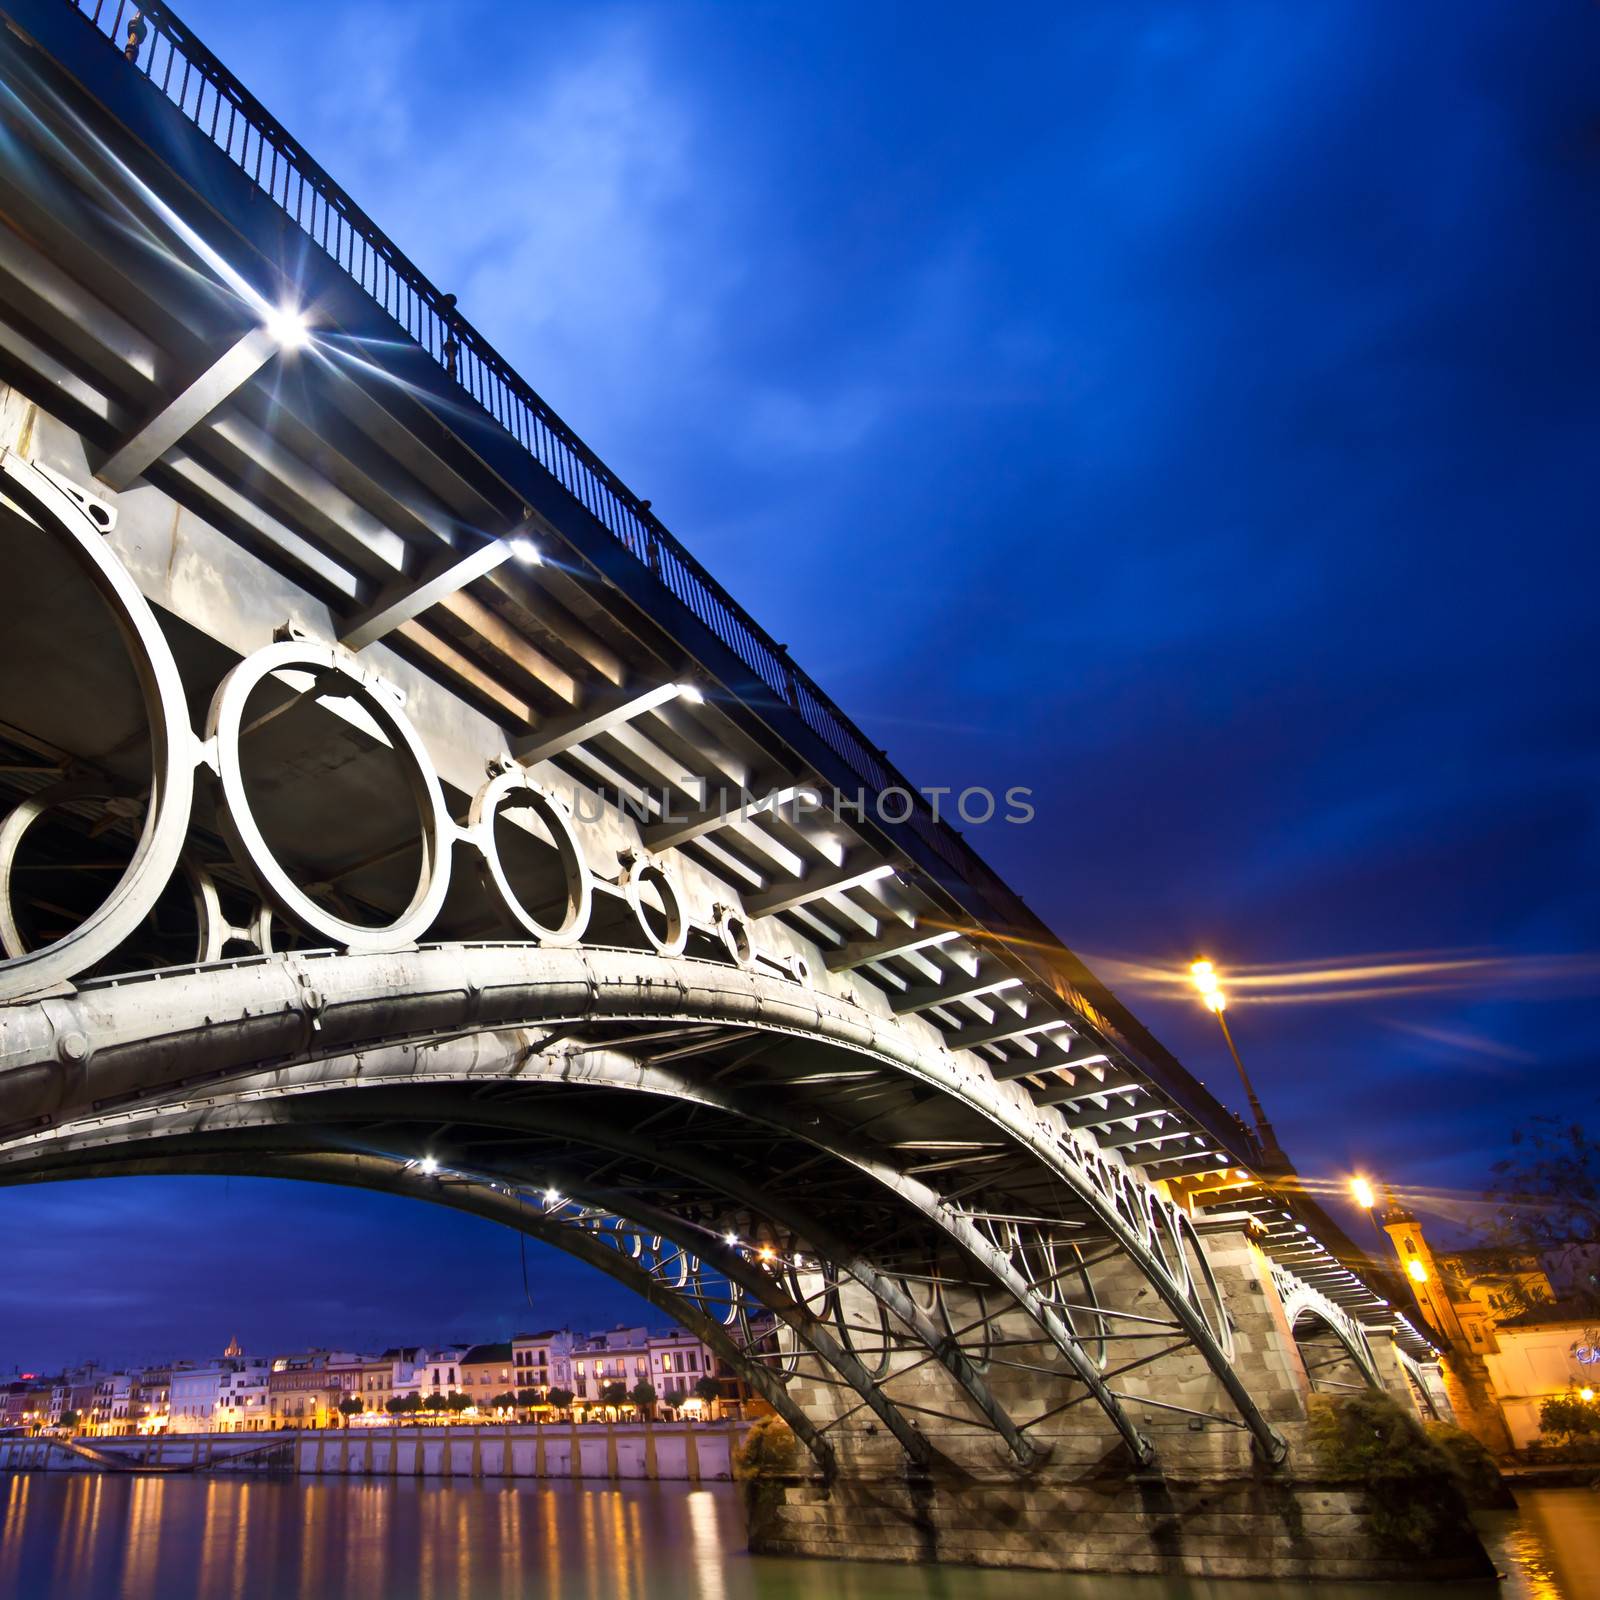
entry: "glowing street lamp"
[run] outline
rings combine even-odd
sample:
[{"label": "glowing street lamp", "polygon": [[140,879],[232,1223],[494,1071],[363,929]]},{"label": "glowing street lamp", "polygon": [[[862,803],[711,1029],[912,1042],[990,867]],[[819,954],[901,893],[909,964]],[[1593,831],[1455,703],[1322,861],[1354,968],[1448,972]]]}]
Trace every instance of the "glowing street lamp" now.
[{"label": "glowing street lamp", "polygon": [[1369,1180],[1359,1174],[1350,1179],[1350,1187],[1353,1198],[1359,1207],[1371,1213],[1376,1205],[1376,1195]]},{"label": "glowing street lamp", "polygon": [[1190,964],[1191,978],[1204,1004],[1216,1017],[1248,1098],[1262,1151],[1287,1168],[1289,1164],[1244,1067],[1226,1019],[1226,997],[1214,964],[1209,960],[1201,958]]},{"label": "glowing street lamp", "polygon": [[1192,963],[1190,969],[1193,981],[1207,1007],[1215,1013],[1221,1014],[1225,1009],[1226,1000],[1213,964],[1208,960],[1200,959]]},{"label": "glowing street lamp", "polygon": [[1422,1285],[1428,1281],[1428,1270],[1421,1259],[1413,1257],[1407,1261],[1407,1270],[1413,1281]]}]

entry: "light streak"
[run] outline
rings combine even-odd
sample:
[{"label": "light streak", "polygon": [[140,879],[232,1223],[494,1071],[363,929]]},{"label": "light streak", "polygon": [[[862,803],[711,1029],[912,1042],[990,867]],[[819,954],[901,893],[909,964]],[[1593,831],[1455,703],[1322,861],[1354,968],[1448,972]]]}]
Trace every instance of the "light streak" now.
[{"label": "light streak", "polygon": [[[1482,998],[1489,991],[1541,989],[1569,993],[1591,991],[1600,979],[1600,954],[1578,953],[1515,954],[1470,950],[1375,954],[1280,964],[1228,965],[1228,992],[1251,1004],[1326,1004],[1410,996],[1469,993]],[[1160,998],[1186,998],[1194,983],[1188,961],[1160,965],[1127,957],[1101,956],[1088,959],[1093,969],[1110,984]]]}]

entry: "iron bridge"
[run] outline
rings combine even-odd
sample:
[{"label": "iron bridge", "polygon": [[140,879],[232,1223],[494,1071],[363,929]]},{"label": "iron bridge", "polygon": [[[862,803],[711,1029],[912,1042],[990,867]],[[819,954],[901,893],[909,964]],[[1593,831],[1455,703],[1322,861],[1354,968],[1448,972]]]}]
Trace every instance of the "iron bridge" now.
[{"label": "iron bridge", "polygon": [[590,1261],[708,1340],[791,1425],[825,1470],[843,1436],[864,1428],[927,1467],[951,1426],[979,1433],[1020,1470],[1045,1456],[1062,1409],[1083,1402],[1136,1463],[1153,1460],[1166,1428],[1236,1428],[1274,1462],[1283,1444],[1235,1356],[1235,1321],[1209,1264],[1208,1232],[1248,1225],[1290,1317],[1332,1331],[1348,1382],[1375,1382],[1369,1341],[1381,1333],[1418,1363],[1432,1348],[1328,1217],[1264,1166],[1244,1127],[1171,1057],[476,330],[165,6],[0,0],[0,519],[9,616],[0,651],[0,1183],[148,1172],[265,1174],[408,1193],[503,1222]]}]

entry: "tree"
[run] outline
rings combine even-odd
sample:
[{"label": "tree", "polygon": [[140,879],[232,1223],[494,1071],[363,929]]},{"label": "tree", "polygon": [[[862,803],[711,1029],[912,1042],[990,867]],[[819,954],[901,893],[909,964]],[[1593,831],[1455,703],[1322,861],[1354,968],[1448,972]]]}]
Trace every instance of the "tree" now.
[{"label": "tree", "polygon": [[364,1408],[363,1403],[358,1397],[351,1395],[345,1395],[338,1403],[337,1410],[348,1421],[354,1415],[363,1412]]},{"label": "tree", "polygon": [[549,1405],[558,1412],[568,1412],[573,1404],[575,1397],[573,1390],[560,1387],[553,1387],[548,1390],[546,1398]]},{"label": "tree", "polygon": [[609,1383],[603,1386],[599,1396],[600,1402],[613,1410],[625,1404],[627,1400],[627,1389],[625,1384],[619,1381]]},{"label": "tree", "polygon": [[721,1399],[721,1387],[718,1381],[710,1376],[705,1376],[698,1379],[693,1386],[693,1393],[707,1405],[715,1405]]},{"label": "tree", "polygon": [[[1536,1117],[1510,1135],[1517,1153],[1494,1165],[1495,1180],[1485,1197],[1497,1207],[1491,1230],[1491,1243],[1507,1251],[1541,1256],[1568,1246],[1593,1246],[1600,1237],[1600,1142],[1591,1139],[1579,1123],[1564,1124],[1554,1117]],[[1591,1272],[1577,1274],[1575,1297],[1600,1310],[1600,1280]]]},{"label": "tree", "polygon": [[72,1430],[77,1428],[81,1420],[80,1415],[76,1410],[66,1409],[59,1416],[59,1426],[65,1429]]},{"label": "tree", "polygon": [[385,1402],[384,1408],[390,1415],[399,1416],[420,1410],[420,1399],[415,1393],[402,1396],[393,1396]]},{"label": "tree", "polygon": [[628,1393],[628,1397],[641,1416],[653,1417],[658,1396],[655,1388],[648,1380],[640,1379]]},{"label": "tree", "polygon": [[1600,1408],[1594,1400],[1586,1401],[1570,1386],[1566,1394],[1546,1397],[1540,1405],[1540,1432],[1560,1443],[1572,1444],[1600,1433]]},{"label": "tree", "polygon": [[504,1410],[514,1410],[519,1403],[517,1394],[511,1391],[505,1391],[495,1396],[491,1403],[495,1409]]},{"label": "tree", "polygon": [[445,1407],[454,1414],[458,1415],[471,1408],[474,1403],[470,1396],[452,1389],[445,1398]]},{"label": "tree", "polygon": [[535,1388],[525,1387],[516,1391],[515,1402],[518,1407],[525,1411],[530,1410],[539,1404],[539,1393]]},{"label": "tree", "polygon": [[439,1391],[435,1390],[421,1401],[421,1408],[433,1412],[441,1412],[448,1408],[448,1402],[444,1394]]}]

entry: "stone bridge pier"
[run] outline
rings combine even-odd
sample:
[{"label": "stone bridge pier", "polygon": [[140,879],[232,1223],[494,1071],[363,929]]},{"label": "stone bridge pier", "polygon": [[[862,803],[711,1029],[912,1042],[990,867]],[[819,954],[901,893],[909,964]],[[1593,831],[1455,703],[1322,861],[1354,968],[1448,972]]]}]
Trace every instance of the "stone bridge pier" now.
[{"label": "stone bridge pier", "polygon": [[[1031,1321],[1014,1310],[995,1317],[977,1294],[945,1290],[943,1311],[981,1367],[998,1401],[1013,1415],[1029,1419],[1030,1459],[1020,1462],[990,1430],[960,1416],[959,1399],[939,1362],[894,1352],[882,1383],[928,1442],[928,1460],[918,1464],[866,1416],[855,1397],[803,1362],[789,1390],[836,1447],[836,1472],[746,1482],[752,1548],[763,1553],[1061,1570],[1279,1579],[1490,1578],[1493,1570],[1476,1542],[1426,1561],[1388,1548],[1372,1532],[1369,1497],[1360,1485],[1329,1480],[1307,1440],[1308,1399],[1319,1388],[1267,1259],[1238,1222],[1208,1227],[1210,1258],[1229,1317],[1234,1362],[1285,1445],[1282,1461],[1271,1463],[1229,1410],[1224,1390],[1193,1348],[1176,1347],[1169,1327],[1140,1328],[1128,1314],[1073,1313],[1151,1452],[1140,1462],[1076,1379],[1061,1374],[1059,1355]],[[1377,1337],[1361,1379],[1431,1417],[1390,1338]],[[852,1321],[865,1325],[877,1313],[860,1291],[848,1297]],[[1164,1324],[1152,1294],[1146,1315]],[[1118,1304],[1138,1304],[1137,1287]]]}]

